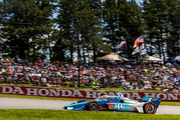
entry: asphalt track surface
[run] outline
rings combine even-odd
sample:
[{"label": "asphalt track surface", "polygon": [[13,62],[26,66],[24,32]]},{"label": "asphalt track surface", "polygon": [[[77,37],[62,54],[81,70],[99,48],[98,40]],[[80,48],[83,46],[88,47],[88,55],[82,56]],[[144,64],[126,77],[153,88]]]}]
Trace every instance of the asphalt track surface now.
[{"label": "asphalt track surface", "polygon": [[[75,101],[69,101],[57,100],[53,100],[37,99],[33,99],[17,98],[10,98],[0,97],[0,109],[49,109],[58,110],[62,110],[62,107],[66,105],[70,104],[74,102],[77,102]],[[158,109],[157,110],[156,114],[179,114],[180,116],[180,106],[168,106],[160,105]]]}]

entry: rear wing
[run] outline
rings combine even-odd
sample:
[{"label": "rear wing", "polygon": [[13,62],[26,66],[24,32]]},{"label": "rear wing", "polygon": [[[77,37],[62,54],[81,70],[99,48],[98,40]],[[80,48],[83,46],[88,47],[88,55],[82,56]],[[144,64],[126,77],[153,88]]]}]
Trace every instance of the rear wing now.
[{"label": "rear wing", "polygon": [[142,100],[142,102],[153,102],[156,106],[157,109],[159,105],[162,99],[163,98],[155,98],[147,97],[143,97]]}]

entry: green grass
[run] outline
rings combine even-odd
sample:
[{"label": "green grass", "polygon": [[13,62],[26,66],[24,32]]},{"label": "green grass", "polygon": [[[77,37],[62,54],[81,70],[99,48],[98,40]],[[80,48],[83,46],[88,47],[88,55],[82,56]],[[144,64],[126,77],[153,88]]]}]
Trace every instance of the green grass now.
[{"label": "green grass", "polygon": [[86,111],[71,111],[53,110],[33,110],[21,109],[23,110],[17,109],[19,110],[12,109],[8,110],[4,109],[0,109],[0,120],[180,120],[180,115],[154,115],[135,113],[116,112],[106,111],[100,111],[96,112]]}]

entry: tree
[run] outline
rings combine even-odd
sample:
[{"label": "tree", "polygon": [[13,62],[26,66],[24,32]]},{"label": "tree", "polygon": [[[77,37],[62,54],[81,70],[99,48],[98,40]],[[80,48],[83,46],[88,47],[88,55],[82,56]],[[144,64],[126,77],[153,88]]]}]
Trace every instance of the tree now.
[{"label": "tree", "polygon": [[[42,46],[46,45],[44,41],[46,39],[42,39],[43,36],[50,33],[52,28],[51,19],[54,8],[53,4],[54,0],[5,0],[1,2],[1,13],[1,15],[3,28],[2,31],[4,33],[2,36],[6,41],[6,45],[10,47],[11,51],[11,57],[15,57],[17,55],[23,58],[29,57],[29,50],[32,48],[34,52],[34,59],[35,57],[35,52],[36,52],[42,48]],[[26,55],[25,51],[28,51],[28,54]],[[13,53],[13,51],[16,51],[16,54]],[[5,50],[8,51],[8,48]]]},{"label": "tree", "polygon": [[[59,25],[59,28],[62,28],[65,32],[64,37],[63,35],[64,41],[64,43],[69,47],[71,55],[71,60],[73,55],[74,50],[77,50],[77,54],[79,50],[79,57],[84,56],[85,56],[85,51],[87,51],[92,48],[92,49],[94,52],[94,62],[96,62],[96,56],[97,52],[96,48],[100,46],[99,43],[102,43],[96,41],[102,41],[101,34],[100,36],[101,26],[101,14],[100,16],[101,8],[101,1],[99,0],[95,0],[91,1],[87,0],[60,0],[59,5],[60,9],[59,10],[58,20],[57,21]],[[99,39],[91,39],[93,38],[101,38]],[[84,61],[85,63],[85,58]],[[82,52],[82,56],[81,54]]]},{"label": "tree", "polygon": [[117,46],[120,42],[122,39],[126,39],[128,47],[127,49],[127,51],[129,55],[132,51],[132,47],[135,39],[141,35],[142,35],[144,30],[145,26],[142,20],[141,11],[141,9],[134,0],[128,1],[128,2],[125,0],[105,0],[103,4],[103,12],[104,28],[105,38],[107,39],[107,43],[111,44],[112,45],[112,49],[115,53],[117,50]]},{"label": "tree", "polygon": [[176,0],[168,1],[170,0],[144,0],[143,5],[142,3],[143,9],[143,18],[147,26],[148,26],[146,30],[147,38],[147,42],[149,45],[148,49],[148,53],[151,55],[158,54],[160,57],[161,59],[162,55],[164,60],[165,60],[167,55],[166,53],[170,54],[173,49],[177,49],[173,47],[177,44],[175,41],[180,38],[179,37],[177,32],[178,32],[179,25],[175,24],[180,20],[176,19],[179,18],[178,11],[179,7],[178,6],[179,2]]},{"label": "tree", "polygon": [[118,45],[119,41],[121,41],[121,38],[118,36],[122,36],[118,34],[120,34],[120,29],[118,29],[119,26],[118,25],[119,21],[118,20],[119,15],[118,14],[118,4],[116,0],[105,0],[103,3],[103,20],[104,24],[103,28],[104,36],[107,40],[107,43],[111,45],[112,47],[113,52],[116,52],[117,50],[116,46]]},{"label": "tree", "polygon": [[180,37],[179,34],[180,34],[179,29],[180,31],[180,24],[179,26],[180,18],[180,12],[179,14],[180,8],[180,1],[178,0],[171,0],[170,2],[169,0],[167,4],[169,9],[167,14],[168,18],[168,22],[170,25],[167,29],[167,42],[166,40],[167,44],[167,53],[168,57],[173,57],[179,55],[180,47],[179,48],[180,44],[180,40],[179,42]]},{"label": "tree", "polygon": [[134,44],[134,41],[140,36],[144,34],[144,29],[145,31],[146,26],[142,20],[141,9],[135,1],[133,0],[127,2],[126,0],[119,0],[118,3],[119,21],[119,27],[120,33],[121,36],[118,37],[122,37],[126,39],[127,45],[127,55],[129,55],[125,57],[133,57],[131,56],[132,50],[132,48]]}]

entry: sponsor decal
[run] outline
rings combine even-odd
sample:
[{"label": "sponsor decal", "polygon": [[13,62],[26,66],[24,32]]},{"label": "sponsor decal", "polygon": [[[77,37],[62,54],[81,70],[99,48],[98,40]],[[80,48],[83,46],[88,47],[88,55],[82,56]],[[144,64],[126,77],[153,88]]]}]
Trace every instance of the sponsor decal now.
[{"label": "sponsor decal", "polygon": [[[116,94],[119,92],[113,91],[102,91],[84,90],[77,90],[59,89],[48,88],[32,87],[16,86],[0,85],[0,94],[6,94],[21,95],[34,96],[51,97],[71,98],[84,99],[95,99],[103,95],[116,96]],[[180,101],[180,93],[161,92],[122,92],[122,94],[125,98],[126,97],[136,100],[140,100],[144,97],[151,97],[158,98],[162,98],[162,101]]]},{"label": "sponsor decal", "polygon": [[117,103],[116,105],[115,103],[115,109],[118,110],[122,110],[123,111],[125,106],[121,103]]}]

